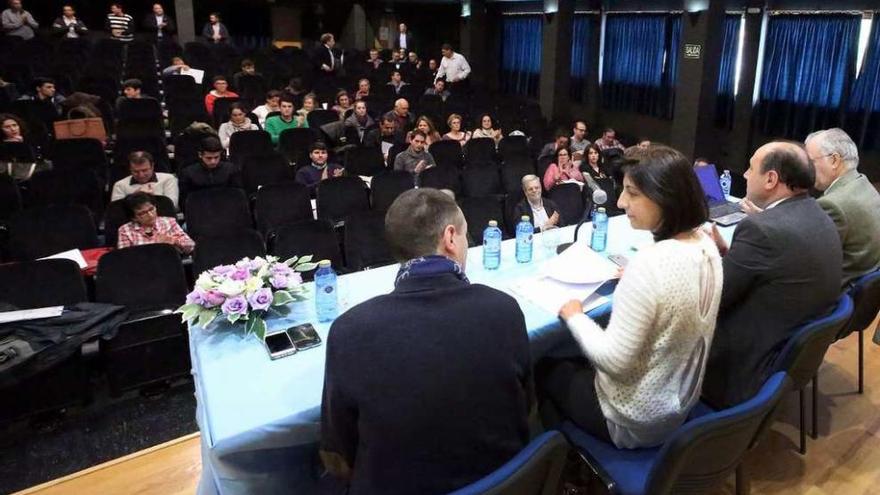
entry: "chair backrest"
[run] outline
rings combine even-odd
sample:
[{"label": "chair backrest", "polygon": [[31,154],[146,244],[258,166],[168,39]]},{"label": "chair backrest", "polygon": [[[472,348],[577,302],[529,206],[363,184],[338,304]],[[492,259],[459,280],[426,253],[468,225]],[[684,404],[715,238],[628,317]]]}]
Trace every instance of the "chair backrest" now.
[{"label": "chair backrest", "polygon": [[465,144],[464,151],[466,162],[482,161],[495,159],[496,148],[494,140],[489,138],[472,138]]},{"label": "chair backrest", "polygon": [[[307,220],[301,222],[285,225],[278,228],[271,247],[270,254],[277,256],[283,260],[296,256],[312,255],[314,260],[328,259],[336,270],[343,268],[343,261],[338,239],[332,224],[325,220]],[[312,274],[304,274],[304,278],[309,278]]]},{"label": "chair backrest", "polygon": [[563,225],[577,223],[582,216],[585,207],[580,187],[576,184],[557,184],[548,192],[547,197],[557,205]]},{"label": "chair backrest", "polygon": [[96,230],[92,215],[86,207],[79,205],[51,205],[49,206],[25,209],[13,216],[9,222],[9,251],[11,259],[23,261],[47,256],[72,249],[87,249],[97,247],[98,243]]},{"label": "chair backrest", "polygon": [[438,166],[447,166],[457,168],[461,168],[463,161],[463,154],[462,147],[457,141],[447,140],[442,140],[430,144],[429,151],[434,159]]},{"label": "chair backrest", "polygon": [[196,191],[188,195],[186,202],[186,222],[188,234],[194,238],[205,235],[223,235],[228,232],[239,229],[252,227],[252,220],[247,196],[243,190],[235,188],[213,188]]},{"label": "chair backrest", "polygon": [[528,139],[524,136],[507,136],[500,141],[498,149],[500,154],[505,160],[516,157],[522,157],[529,158]]},{"label": "chair backrest", "polygon": [[346,218],[343,243],[345,252],[346,264],[349,268],[356,270],[393,263],[394,260],[384,236],[385,216],[384,212],[368,211],[354,213]]},{"label": "chair backrest", "polygon": [[458,170],[446,167],[431,167],[420,174],[419,178],[420,182],[420,187],[427,187],[439,189],[447,189],[453,191],[457,197],[461,196],[462,190],[461,174]]},{"label": "chair backrest", "polygon": [[[105,240],[104,245],[107,247],[116,247],[118,239],[118,229],[129,221],[128,213],[124,207],[124,198],[110,203],[104,213],[104,236]],[[176,216],[174,204],[171,199],[165,196],[153,196],[153,201],[156,207],[158,216],[170,217],[174,218]]]},{"label": "chair backrest", "polygon": [[317,214],[318,218],[329,220],[335,224],[351,214],[370,209],[367,187],[359,177],[343,177],[328,178],[320,182],[317,188]]},{"label": "chair backrest", "polygon": [[86,168],[100,173],[106,175],[108,163],[106,157],[103,146],[98,139],[79,138],[77,139],[68,139],[55,141],[52,146],[51,155],[52,163],[54,168],[68,168],[77,169]]},{"label": "chair backrest", "polygon": [[384,159],[381,150],[376,147],[362,147],[358,146],[350,149],[345,153],[344,161],[346,172],[351,175],[366,176],[372,176],[381,173],[386,169]]},{"label": "chair backrest", "polygon": [[308,157],[308,148],[315,140],[315,133],[311,129],[301,128],[283,130],[279,136],[279,149],[291,163],[295,164],[306,161]]},{"label": "chair backrest", "polygon": [[488,161],[484,162],[469,163],[462,172],[462,180],[464,188],[464,195],[468,197],[483,197],[502,193],[502,188],[499,167],[493,162]]},{"label": "chair backrest", "polygon": [[566,457],[570,447],[564,436],[556,430],[550,430],[536,437],[508,462],[483,478],[450,494],[451,495],[549,495],[559,493],[559,486]]},{"label": "chair backrest", "polygon": [[385,212],[399,195],[408,190],[414,188],[414,182],[413,177],[410,173],[403,171],[387,171],[373,177],[371,183],[371,192],[372,206],[373,210]]},{"label": "chair backrest", "polygon": [[95,278],[96,301],[124,305],[131,311],[149,311],[165,309],[173,309],[184,303],[187,290],[187,285],[180,257],[176,249],[168,244],[147,244],[108,252],[100,258]]},{"label": "chair backrest", "polygon": [[293,181],[294,179],[293,169],[288,163],[284,156],[276,152],[270,151],[269,153],[257,155],[247,155],[242,161],[241,169],[242,179],[245,190],[249,195],[253,195],[263,186],[273,184],[278,184]]},{"label": "chair backrest", "polygon": [[[496,197],[484,197],[474,198],[467,197],[460,199],[459,204],[467,221],[471,246],[482,244],[483,237],[483,232],[491,219],[499,222],[499,227],[503,226],[504,215],[500,199]],[[501,232],[506,232],[503,228]]]},{"label": "chair backrest", "polygon": [[0,265],[0,279],[6,282],[0,284],[0,301],[8,302],[21,309],[61,305],[69,305],[81,302],[87,301],[86,288],[79,267],[76,262],[64,259],[50,259],[48,260],[28,261]]},{"label": "chair backrest", "polygon": [[334,111],[330,110],[316,109],[308,113],[307,120],[310,128],[319,129],[320,127],[329,123],[335,122],[340,120],[339,114]]},{"label": "chair backrest", "polygon": [[805,323],[796,329],[774,362],[774,371],[786,371],[792,379],[795,391],[801,389],[815,376],[828,348],[834,341],[841,329],[845,326],[852,316],[854,307],[852,299],[848,294],[842,294],[835,308],[828,314]]},{"label": "chair backrest", "polygon": [[751,445],[765,418],[773,412],[786,392],[790,390],[791,381],[785,372],[777,372],[769,378],[754,397],[734,407],[711,413],[688,422],[678,429],[659,451],[647,476],[644,493],[657,494],[680,493],[706,493],[723,482],[730,473],[734,471]]},{"label": "chair backrest", "polygon": [[271,235],[279,226],[300,221],[313,219],[313,213],[311,205],[309,188],[301,184],[292,182],[280,184],[272,184],[264,186],[257,191],[254,211],[258,230],[267,236]]},{"label": "chair backrest", "polygon": [[11,176],[4,174],[0,176],[0,222],[3,222],[22,209],[22,200],[20,192],[17,185]]},{"label": "chair backrest", "polygon": [[245,257],[253,258],[266,255],[266,249],[262,238],[259,233],[252,229],[243,229],[220,236],[202,236],[196,245],[193,254],[193,274],[196,278],[203,272],[219,265],[226,264],[232,264]]},{"label": "chair backrest", "polygon": [[0,145],[0,161],[7,162],[11,161],[16,162],[30,163],[36,161],[36,155],[34,150],[29,143],[21,142],[2,142]]},{"label": "chair backrest", "polygon": [[535,166],[531,159],[520,157],[512,157],[506,159],[502,165],[501,170],[502,184],[504,191],[508,194],[512,194],[522,190],[522,178],[527,175],[535,174]]},{"label": "chair backrest", "polygon": [[852,282],[848,292],[853,301],[854,307],[853,316],[837,337],[839,339],[844,338],[854,331],[861,331],[868,327],[875,318],[880,310],[880,270],[876,270],[860,277]]},{"label": "chair backrest", "polygon": [[228,152],[230,158],[237,164],[241,165],[243,158],[248,155],[258,155],[270,153],[274,150],[269,132],[259,130],[246,130],[236,132],[231,135]]}]

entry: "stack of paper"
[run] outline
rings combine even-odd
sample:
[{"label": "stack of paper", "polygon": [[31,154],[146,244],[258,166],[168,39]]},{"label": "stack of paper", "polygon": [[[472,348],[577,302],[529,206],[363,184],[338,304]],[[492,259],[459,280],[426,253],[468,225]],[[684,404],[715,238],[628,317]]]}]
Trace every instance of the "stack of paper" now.
[{"label": "stack of paper", "polygon": [[39,260],[54,259],[66,259],[71,260],[76,262],[81,269],[88,267],[87,263],[79,249],[70,250],[48,256],[39,259]]}]

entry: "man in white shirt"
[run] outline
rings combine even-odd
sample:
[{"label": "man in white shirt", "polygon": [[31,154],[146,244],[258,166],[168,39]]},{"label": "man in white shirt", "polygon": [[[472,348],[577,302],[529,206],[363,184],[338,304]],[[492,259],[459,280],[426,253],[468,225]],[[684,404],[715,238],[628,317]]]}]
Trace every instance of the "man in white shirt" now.
[{"label": "man in white shirt", "polygon": [[88,30],[84,23],[75,16],[75,11],[71,5],[64,5],[62,9],[62,15],[56,19],[52,26],[52,34],[64,38],[74,39],[87,34]]},{"label": "man in white shirt", "polygon": [[458,53],[454,52],[451,45],[447,43],[442,45],[441,51],[443,55],[435,80],[441,78],[445,78],[450,87],[451,92],[456,93],[456,90],[465,84],[471,72],[471,68],[464,56]]},{"label": "man in white shirt", "polygon": [[131,175],[118,181],[114,184],[111,196],[111,201],[116,201],[136,192],[144,192],[154,195],[159,195],[168,197],[177,209],[179,193],[177,179],[173,174],[165,173],[158,173],[154,171],[154,161],[152,155],[145,151],[134,151],[129,156],[129,169]]}]

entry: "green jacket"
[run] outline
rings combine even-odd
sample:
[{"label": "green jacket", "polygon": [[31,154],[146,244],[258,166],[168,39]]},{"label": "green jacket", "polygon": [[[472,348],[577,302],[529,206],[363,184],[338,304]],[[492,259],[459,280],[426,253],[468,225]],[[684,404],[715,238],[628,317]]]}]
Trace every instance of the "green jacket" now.
[{"label": "green jacket", "polygon": [[276,115],[266,119],[265,130],[270,134],[273,145],[277,145],[281,134],[284,130],[299,128],[308,128],[308,122],[304,119],[302,125],[299,125],[299,120],[295,114],[291,122],[286,122],[282,120],[280,115]]}]

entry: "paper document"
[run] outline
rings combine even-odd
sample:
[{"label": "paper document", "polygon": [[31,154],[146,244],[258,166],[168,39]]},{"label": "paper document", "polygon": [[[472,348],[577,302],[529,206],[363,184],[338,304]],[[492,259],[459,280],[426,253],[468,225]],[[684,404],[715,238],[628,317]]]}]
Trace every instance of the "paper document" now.
[{"label": "paper document", "polygon": [[36,308],[32,309],[4,312],[0,312],[0,324],[21,321],[30,320],[60,316],[63,311],[63,306],[54,306],[52,307]]},{"label": "paper document", "polygon": [[204,76],[204,71],[198,69],[188,68],[190,69],[180,71],[180,75],[185,75],[193,77],[195,80],[196,84],[202,84]]},{"label": "paper document", "polygon": [[617,271],[617,266],[603,255],[596,252],[582,244],[575,243],[558,255],[548,260],[542,268],[542,273],[546,276],[562,282],[573,284],[592,284],[601,283],[616,277]]},{"label": "paper document", "polygon": [[383,155],[387,157],[388,154],[393,145],[392,143],[384,142],[384,140],[381,144],[381,148]]},{"label": "paper document", "polygon": [[85,269],[88,265],[79,249],[74,249],[59,253],[48,256],[43,258],[39,258],[39,260],[54,259],[66,259],[71,260],[77,263],[80,269]]},{"label": "paper document", "polygon": [[591,284],[569,284],[547,277],[534,278],[530,277],[515,281],[510,288],[517,294],[529,300],[536,305],[552,314],[557,314],[560,308],[568,301],[574,299],[579,300],[583,303],[585,311],[589,311],[607,302],[608,298],[596,293],[602,282]]}]

